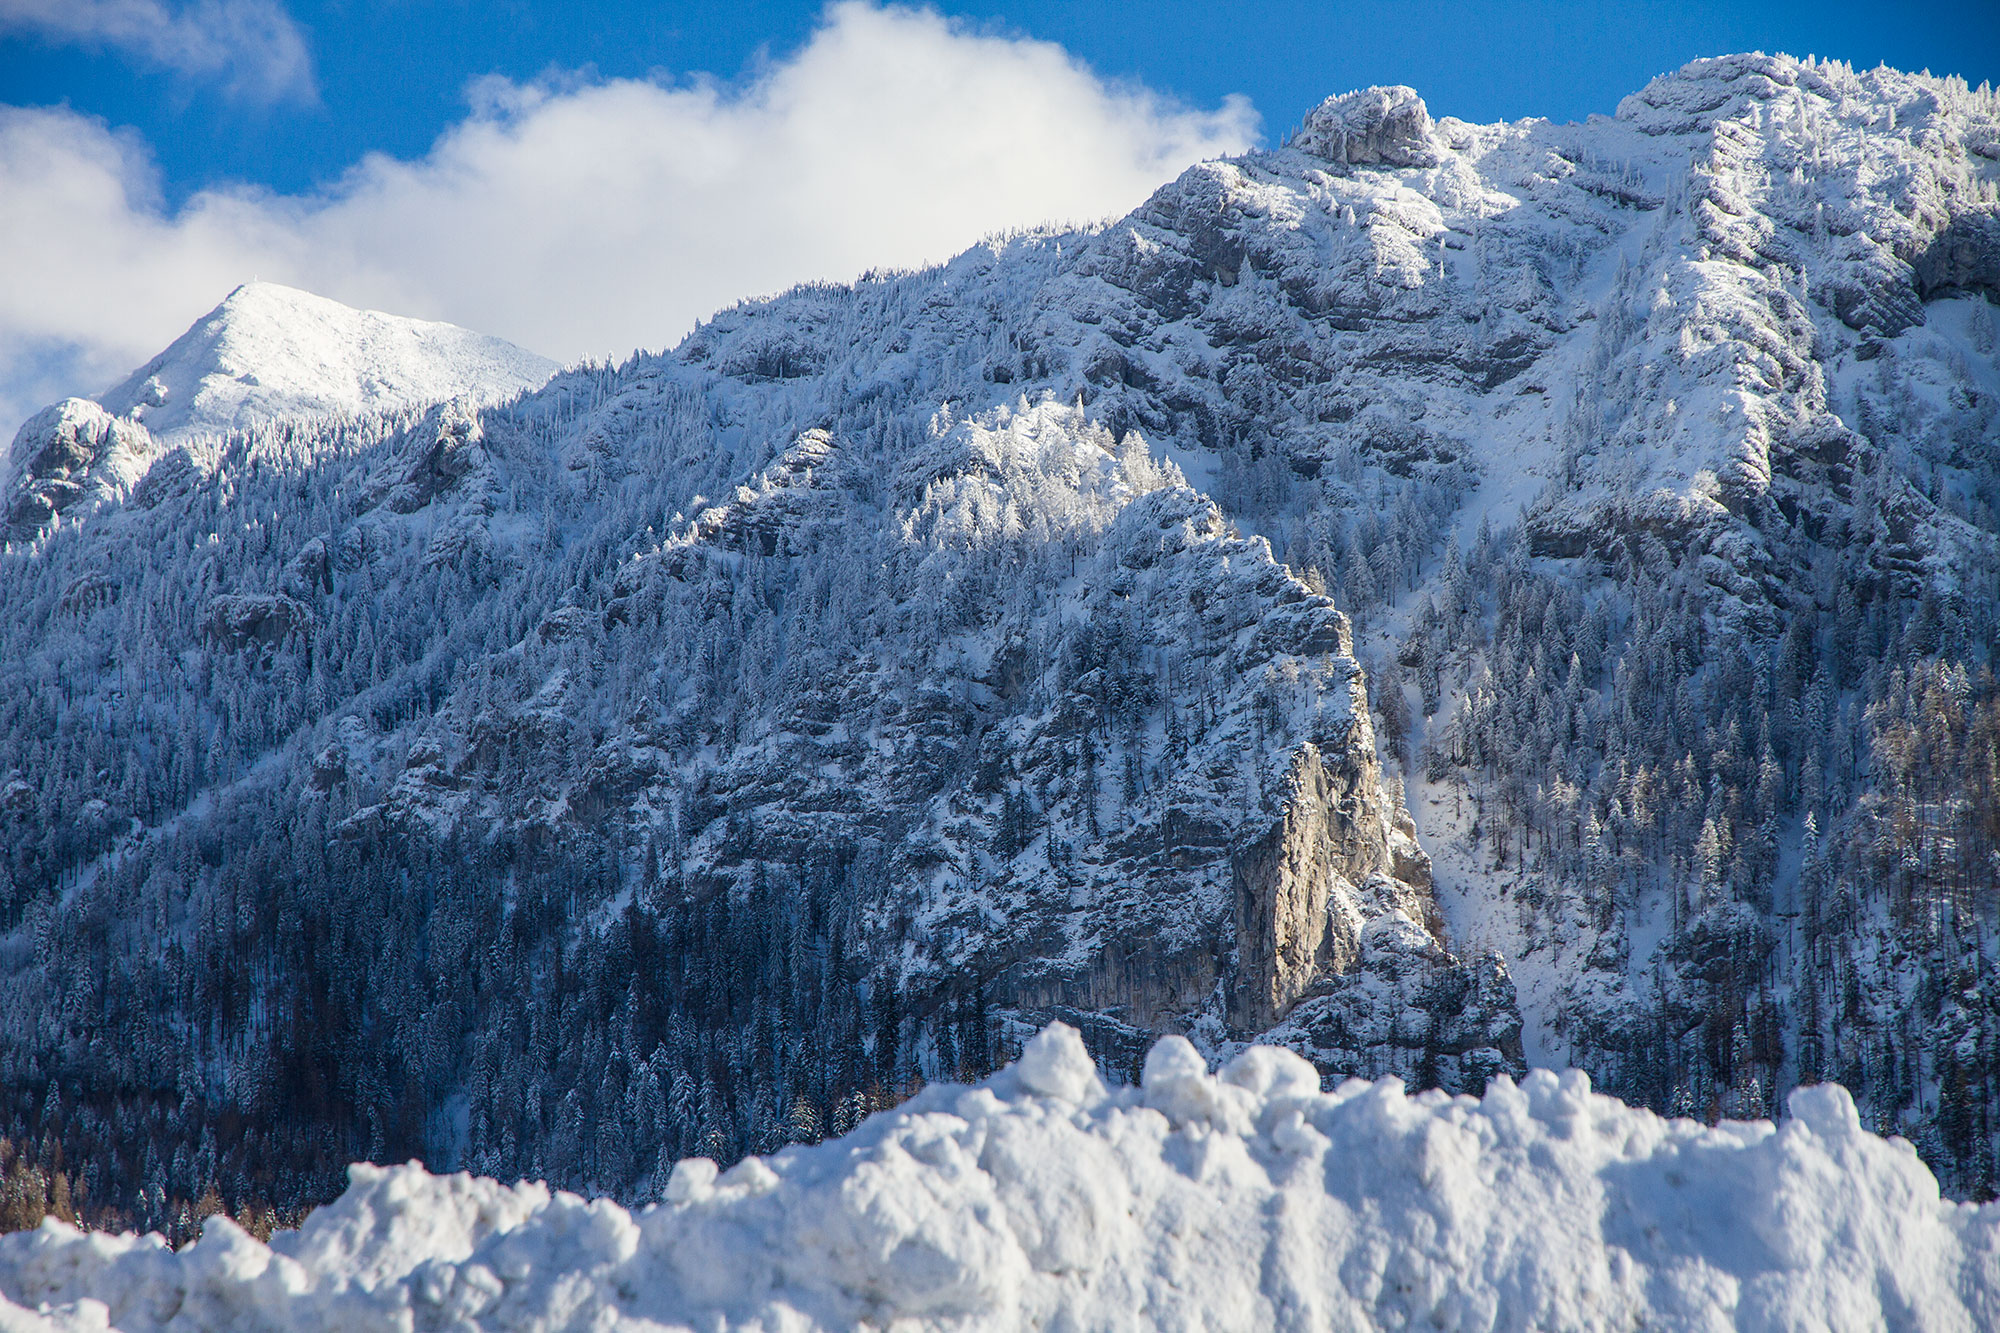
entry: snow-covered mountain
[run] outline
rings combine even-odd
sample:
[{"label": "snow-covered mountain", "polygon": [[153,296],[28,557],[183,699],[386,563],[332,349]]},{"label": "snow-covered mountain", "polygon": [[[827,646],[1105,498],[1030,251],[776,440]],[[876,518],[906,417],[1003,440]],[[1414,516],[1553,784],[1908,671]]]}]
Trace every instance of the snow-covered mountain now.
[{"label": "snow-covered mountain", "polygon": [[1056,1025],[1029,1041],[1018,1062],[980,1086],[935,1085],[835,1142],[744,1159],[722,1174],[705,1158],[677,1164],[662,1203],[636,1213],[535,1185],[427,1175],[419,1166],[357,1167],[344,1195],[266,1247],[222,1215],[195,1245],[174,1253],[150,1238],[90,1236],[60,1225],[0,1239],[0,1326],[23,1333],[292,1330],[404,1327],[472,1330],[921,1329],[1624,1328],[1991,1328],[2000,1318],[2000,1205],[1951,1205],[1912,1151],[1864,1132],[1847,1094],[1833,1085],[1795,1092],[1785,1124],[1668,1122],[1592,1092],[1582,1075],[1535,1071],[1518,1086],[1502,1077],[1478,1100],[1351,1080],[1324,1094],[1315,1068],[1283,1048],[1254,1046],[1213,1075],[1185,1039],[1167,1037],[1147,1056],[1141,1086],[1106,1089],[1076,1032]]},{"label": "snow-covered mountain", "polygon": [[[1689,65],[1586,124],[1437,122],[1408,88],[1330,98],[1279,149],[1195,167],[1115,225],[994,240],[934,270],[803,289],[721,313],[670,354],[565,373],[517,400],[387,415],[279,416],[135,467],[94,512],[0,558],[0,1077],[10,1135],[49,1142],[137,1218],[173,1224],[177,1200],[330,1198],[346,1160],[406,1158],[650,1199],[679,1155],[730,1157],[844,1129],[925,1081],[987,1073],[1051,1017],[1077,1025],[1110,1079],[1133,1079],[1154,1036],[1178,1031],[1219,1060],[1256,1041],[1284,1043],[1323,1070],[1478,1092],[1497,1074],[1574,1061],[1629,1100],[1702,1117],[1776,1115],[1792,1085],[1839,1077],[1874,1128],[1910,1134],[1953,1192],[1989,1193],[2000,1108],[2000,994],[1991,983],[2000,863],[2000,695],[1990,671],[2000,616],[1999,103],[1957,80],[1745,55]],[[70,414],[72,434],[117,455],[120,418]]]},{"label": "snow-covered mountain", "polygon": [[70,398],[39,413],[18,431],[8,460],[6,517],[13,536],[31,535],[82,497],[122,497],[159,455],[200,440],[212,441],[268,421],[392,413],[470,394],[490,402],[541,385],[559,366],[502,340],[453,326],[361,310],[274,283],[252,282],[240,286],[157,357],[96,399]]},{"label": "snow-covered mountain", "polygon": [[547,382],[559,366],[502,340],[447,324],[359,310],[290,287],[260,281],[243,284],[157,357],[96,400],[111,414],[144,424],[158,441],[177,441],[193,433],[224,434],[273,418],[335,413],[353,415],[432,403],[474,392],[500,398]]}]

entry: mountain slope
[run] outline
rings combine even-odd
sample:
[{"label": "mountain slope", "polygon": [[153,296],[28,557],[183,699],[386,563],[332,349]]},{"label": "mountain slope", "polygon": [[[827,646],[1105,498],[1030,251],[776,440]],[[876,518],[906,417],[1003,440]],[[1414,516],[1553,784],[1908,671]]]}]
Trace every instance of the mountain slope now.
[{"label": "mountain slope", "polygon": [[1437,122],[1407,88],[1330,98],[1282,149],[1196,167],[1111,227],[995,241],[931,271],[800,290],[721,313],[668,355],[564,374],[518,401],[404,417],[267,421],[217,443],[222,467],[153,471],[124,503],[7,556],[0,620],[0,819],[6,938],[0,1049],[13,1133],[51,1136],[159,1222],[173,1197],[325,1198],[346,1159],[404,1157],[650,1198],[677,1154],[729,1157],[840,1129],[926,1080],[987,1072],[1052,1016],[1075,1023],[1110,1076],[1133,1076],[1153,1035],[1180,1030],[1215,1056],[1279,1040],[1322,1068],[1474,1091],[1525,1062],[1576,1062],[1634,1101],[1702,1116],[1775,1114],[1791,1085],[1839,1076],[1874,1127],[1910,1134],[1954,1192],[1987,1193],[2000,1114],[2000,996],[1991,989],[2000,708],[1990,669],[2000,582],[1993,229],[2000,198],[2000,107],[1959,81],[1751,55],[1694,63],[1584,125]]}]

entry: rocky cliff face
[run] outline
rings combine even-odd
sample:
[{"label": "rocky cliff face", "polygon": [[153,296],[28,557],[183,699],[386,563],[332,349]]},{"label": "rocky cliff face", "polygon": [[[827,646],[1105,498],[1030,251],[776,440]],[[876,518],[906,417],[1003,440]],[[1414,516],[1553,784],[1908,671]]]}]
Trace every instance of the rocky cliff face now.
[{"label": "rocky cliff face", "polygon": [[[217,947],[281,982],[288,1037],[269,1027],[267,1000],[211,1011],[212,1039],[238,1048],[200,1097],[248,1086],[337,1122],[353,1076],[461,1089],[458,1121],[382,1119],[363,1133],[420,1150],[497,1171],[539,1170],[642,1194],[660,1157],[705,1145],[722,1154],[827,1127],[915,1080],[979,1071],[1051,1016],[1075,1018],[1117,1075],[1163,1030],[1231,1050],[1310,998],[1332,1067],[1473,1086],[1522,1064],[1504,968],[1459,960],[1443,946],[1423,856],[1382,777],[1362,672],[1336,605],[1238,529],[1149,442],[1052,398],[885,420],[878,403],[739,395],[727,378],[672,363],[567,380],[508,409],[448,403],[386,432],[239,440],[212,467],[268,519],[256,530],[212,523],[213,489],[196,483],[59,533],[35,557],[49,573],[151,551],[168,629],[133,665],[168,684],[134,725],[203,717],[214,681],[242,712],[228,747],[179,752],[202,767],[131,778],[142,827],[108,804],[63,847],[110,874],[63,912],[17,890],[20,927],[70,941],[14,1000],[13,1029],[48,1039],[63,1020],[44,1001],[90,983],[63,959],[106,956],[76,935],[110,894],[166,895]],[[272,931],[240,919],[246,883],[168,866],[223,828],[281,828],[298,859],[260,899],[297,924]],[[79,643],[113,639],[136,585],[125,572],[62,622]],[[316,1152],[283,1127],[226,1151],[289,1158],[305,1191]],[[574,1161],[545,1155],[548,1116],[604,1125]],[[228,535],[205,565],[170,557],[194,526]],[[27,820],[14,826],[20,884],[35,872]],[[257,467],[274,444],[306,468]],[[386,1024],[408,1036],[389,1048],[361,1036]],[[407,975],[384,976],[385,956],[422,958]],[[548,1047],[549,1024],[597,1033]],[[274,503],[303,474],[307,505]],[[168,985],[161,958],[133,986]]]},{"label": "rocky cliff face", "polygon": [[[1278,1021],[1318,979],[1350,973],[1360,961],[1362,928],[1380,906],[1361,886],[1375,887],[1396,911],[1442,935],[1441,920],[1430,890],[1429,859],[1417,845],[1406,813],[1391,811],[1384,797],[1372,736],[1363,733],[1335,750],[1330,765],[1315,745],[1304,745],[1293,758],[1280,817],[1267,833],[1238,854],[1231,869],[1236,901],[1236,944],[1240,978],[1231,1003],[1231,1018],[1245,1029],[1261,1030]],[[1367,725],[1357,717],[1357,732]]]}]

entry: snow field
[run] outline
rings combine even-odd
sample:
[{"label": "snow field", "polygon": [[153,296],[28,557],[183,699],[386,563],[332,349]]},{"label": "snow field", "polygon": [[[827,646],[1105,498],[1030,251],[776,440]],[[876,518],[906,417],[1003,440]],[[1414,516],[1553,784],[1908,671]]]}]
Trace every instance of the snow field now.
[{"label": "snow field", "polygon": [[979,1086],[936,1085],[842,1138],[717,1170],[702,1158],[679,1163],[662,1204],[635,1213],[544,1187],[357,1164],[347,1193],[267,1248],[219,1216],[196,1245],[171,1253],[154,1237],[86,1234],[56,1223],[0,1241],[0,1330],[715,1329],[907,1328],[1980,1329],[2000,1320],[2000,1207],[1949,1204],[1908,1144],[1864,1133],[1847,1092],[1829,1084],[1794,1092],[1784,1124],[1670,1121],[1591,1092],[1581,1073],[1497,1080],[1480,1099],[1352,1080],[1325,1094],[1311,1065],[1280,1047],[1252,1047],[1212,1076],[1186,1040],[1169,1036],[1151,1050],[1140,1087],[1106,1089],[1075,1031],[1054,1023],[1030,1042],[1019,1061]]}]

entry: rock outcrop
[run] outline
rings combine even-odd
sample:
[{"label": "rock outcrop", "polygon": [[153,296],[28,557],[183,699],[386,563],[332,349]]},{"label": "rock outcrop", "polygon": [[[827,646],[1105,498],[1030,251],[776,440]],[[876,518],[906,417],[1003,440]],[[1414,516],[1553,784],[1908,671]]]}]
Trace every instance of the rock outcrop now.
[{"label": "rock outcrop", "polygon": [[396,514],[410,514],[426,507],[486,462],[482,429],[473,403],[463,400],[452,400],[433,406],[405,436],[394,457],[368,484],[366,499]]},{"label": "rock outcrop", "polygon": [[1352,733],[1327,756],[1314,744],[1303,745],[1293,760],[1280,816],[1267,833],[1235,856],[1231,870],[1236,910],[1237,978],[1231,994],[1230,1019],[1247,1030],[1261,1030],[1275,1024],[1319,978],[1349,972],[1359,960],[1362,928],[1384,910],[1401,912],[1414,922],[1436,930],[1439,913],[1430,892],[1429,861],[1406,828],[1399,828],[1382,788],[1373,739],[1361,714]]},{"label": "rock outcrop", "polygon": [[1433,125],[1424,102],[1414,89],[1403,86],[1375,87],[1328,98],[1312,111],[1286,145],[1342,166],[1427,167],[1437,164],[1438,154],[1432,138]]},{"label": "rock outcrop", "polygon": [[119,495],[141,475],[154,450],[152,438],[141,425],[112,416],[91,399],[69,398],[42,410],[22,425],[8,454],[12,473],[5,502],[5,520],[8,532],[16,539],[30,538],[42,532],[53,519],[79,505]]},{"label": "rock outcrop", "polygon": [[229,653],[254,648],[268,650],[282,643],[291,635],[308,631],[312,624],[312,614],[304,604],[285,594],[223,594],[211,600],[201,622],[201,633],[208,642]]}]

